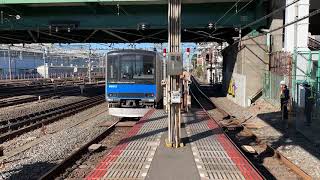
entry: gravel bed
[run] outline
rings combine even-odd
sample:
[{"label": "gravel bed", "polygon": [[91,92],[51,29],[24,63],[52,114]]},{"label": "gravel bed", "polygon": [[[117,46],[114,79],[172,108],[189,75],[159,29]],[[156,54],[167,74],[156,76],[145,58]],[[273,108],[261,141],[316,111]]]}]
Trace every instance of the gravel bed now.
[{"label": "gravel bed", "polygon": [[3,102],[4,102],[20,99],[24,99],[28,98],[35,97],[34,95],[20,95],[22,96],[17,96],[6,98],[0,98],[0,103]]},{"label": "gravel bed", "polygon": [[30,114],[32,113],[41,111],[53,108],[72,103],[81,101],[82,100],[88,99],[87,97],[79,96],[65,96],[58,99],[50,99],[45,101],[33,102],[24,104],[21,106],[15,106],[5,107],[0,109],[0,121],[14,118]]},{"label": "gravel bed", "polygon": [[80,123],[88,120],[89,119],[84,117],[88,117],[90,118],[96,116],[96,115],[104,112],[107,108],[107,105],[108,104],[104,103],[90,108],[84,111],[78,113],[72,116],[64,118],[58,121],[56,121],[47,125],[43,128],[37,129],[36,130],[25,133],[18,137],[8,141],[4,142],[2,145],[4,148],[4,153],[7,154],[12,151],[22,147],[22,146],[31,142],[39,140],[41,138],[46,138],[46,136],[50,135],[63,129],[72,127]]},{"label": "gravel bed", "polygon": [[129,127],[117,127],[114,132],[113,132],[106,138],[102,141],[99,143],[103,145],[100,149],[93,153],[87,158],[80,160],[72,167],[67,171],[72,171],[69,173],[67,173],[58,179],[83,179],[90,171],[94,169],[96,165],[100,162],[103,157],[106,156],[109,151],[117,145],[120,140],[124,138],[127,133],[130,129]]},{"label": "gravel bed", "polygon": [[[233,141],[240,144],[252,146],[257,152],[259,154],[258,158],[252,157],[248,157],[256,166],[261,173],[266,177],[268,177],[272,176],[279,180],[298,180],[299,178],[295,173],[288,168],[277,159],[271,155],[269,154],[265,154],[265,147],[262,146],[255,143],[250,143],[249,144],[244,141],[246,141],[244,136],[241,136],[242,133],[244,135],[248,133],[243,132],[239,133],[238,133],[236,137],[230,136]],[[209,111],[210,115],[217,121],[223,121],[223,115],[218,109],[214,109]],[[249,135],[247,141],[249,142],[251,141],[251,137],[250,139]],[[260,160],[261,159],[264,161],[260,162]]]},{"label": "gravel bed", "polygon": [[[55,127],[56,128],[61,128],[57,132],[52,134],[48,133],[42,141],[34,146],[18,154],[7,159],[5,166],[1,171],[0,179],[36,179],[38,178],[51,168],[64,159],[70,154],[77,148],[78,148],[83,144],[91,139],[99,133],[100,133],[107,127],[101,127],[98,125],[110,118],[106,112],[99,115],[89,120],[85,120],[91,116],[85,115],[86,111],[82,112],[77,115],[67,118],[66,122],[70,123],[68,128],[61,129],[67,124],[59,124],[59,122],[64,122],[62,120],[48,126],[47,127],[47,131],[56,131]],[[84,122],[77,125],[71,123],[75,123],[77,121],[81,121]],[[90,111],[99,111],[96,107],[89,110]],[[40,132],[38,130],[30,133],[36,133],[33,136]],[[12,147],[15,145],[12,143]]]},{"label": "gravel bed", "polygon": [[243,108],[224,97],[222,98],[211,98],[216,105],[220,108],[225,110],[230,114],[240,119],[240,121],[246,119],[245,124],[259,139],[268,144],[272,147],[277,150],[288,159],[304,171],[315,179],[320,179],[320,154],[318,149],[307,139],[299,133],[293,129],[285,129],[281,123],[281,115],[276,112],[280,109],[274,107],[265,101],[260,99],[253,107],[247,108]]}]

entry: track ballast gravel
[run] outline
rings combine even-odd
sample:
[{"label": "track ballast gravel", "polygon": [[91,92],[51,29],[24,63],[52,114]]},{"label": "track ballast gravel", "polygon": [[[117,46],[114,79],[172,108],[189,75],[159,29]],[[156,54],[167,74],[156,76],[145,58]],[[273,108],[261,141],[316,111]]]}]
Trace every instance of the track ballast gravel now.
[{"label": "track ballast gravel", "polygon": [[[51,168],[64,159],[76,149],[103,131],[106,127],[98,126],[107,120],[111,120],[106,111],[105,112],[89,119],[87,119],[93,112],[102,111],[104,110],[105,106],[98,105],[102,109],[98,109],[97,106],[90,109],[73,116],[49,125],[46,128],[47,133],[40,143],[38,143],[22,152],[15,155],[7,159],[5,166],[1,171],[0,179],[36,179],[38,178]],[[37,129],[33,134],[29,132],[29,137],[39,138],[36,135],[42,132]],[[12,139],[11,149],[16,146]],[[48,132],[57,130],[58,127],[58,131],[51,134]],[[33,140],[28,140],[32,143]]]}]

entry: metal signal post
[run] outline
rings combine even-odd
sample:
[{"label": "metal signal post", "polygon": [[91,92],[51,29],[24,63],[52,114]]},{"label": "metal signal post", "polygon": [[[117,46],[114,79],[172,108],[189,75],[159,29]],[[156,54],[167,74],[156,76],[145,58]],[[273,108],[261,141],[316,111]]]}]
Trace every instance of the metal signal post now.
[{"label": "metal signal post", "polygon": [[183,80],[184,88],[184,108],[187,113],[191,105],[191,98],[189,90],[189,85],[191,81],[190,80],[190,67],[191,63],[190,56],[190,48],[188,48],[186,49],[187,59],[187,72],[188,73],[184,74]]}]

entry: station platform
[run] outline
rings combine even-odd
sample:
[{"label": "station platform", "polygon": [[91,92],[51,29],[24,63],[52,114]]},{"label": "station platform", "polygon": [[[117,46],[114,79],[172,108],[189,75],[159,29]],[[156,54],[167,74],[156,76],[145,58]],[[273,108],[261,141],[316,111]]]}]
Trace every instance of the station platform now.
[{"label": "station platform", "polygon": [[135,124],[125,138],[101,160],[91,172],[87,175],[86,179],[91,180],[101,179],[122,180],[130,179],[131,180],[159,180],[175,180],[226,179],[247,179],[258,180],[263,178],[260,174],[239,151],[223,132],[215,121],[204,111],[199,109],[191,112],[182,114],[182,135],[185,146],[177,149],[166,147],[164,142],[167,135],[167,116],[163,110],[151,110]]}]

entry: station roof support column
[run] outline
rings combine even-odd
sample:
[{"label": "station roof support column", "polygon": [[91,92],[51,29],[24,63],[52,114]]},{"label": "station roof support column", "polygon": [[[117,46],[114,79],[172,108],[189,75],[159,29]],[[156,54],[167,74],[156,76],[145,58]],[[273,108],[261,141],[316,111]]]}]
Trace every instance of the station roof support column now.
[{"label": "station roof support column", "polygon": [[168,44],[169,54],[167,62],[167,67],[168,67],[167,71],[168,75],[167,84],[167,88],[169,99],[168,103],[169,107],[168,118],[168,138],[166,144],[170,147],[175,147],[177,148],[182,146],[181,139],[181,109],[180,107],[181,101],[180,75],[182,72],[181,43],[181,0],[168,0]]}]

